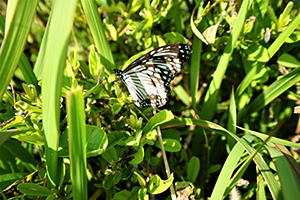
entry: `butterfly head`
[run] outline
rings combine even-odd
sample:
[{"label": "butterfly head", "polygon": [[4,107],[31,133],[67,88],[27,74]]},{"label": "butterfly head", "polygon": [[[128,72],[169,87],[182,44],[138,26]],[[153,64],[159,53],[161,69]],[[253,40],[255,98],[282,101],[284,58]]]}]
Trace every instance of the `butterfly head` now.
[{"label": "butterfly head", "polygon": [[123,76],[122,71],[118,70],[119,69],[114,69],[114,73],[118,76],[118,79],[122,82],[124,82],[124,80]]}]

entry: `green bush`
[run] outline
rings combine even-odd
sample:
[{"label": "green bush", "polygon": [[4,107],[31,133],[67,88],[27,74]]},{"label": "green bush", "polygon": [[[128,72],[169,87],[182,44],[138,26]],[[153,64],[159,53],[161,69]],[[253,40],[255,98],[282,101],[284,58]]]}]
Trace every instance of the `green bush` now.
[{"label": "green bush", "polygon": [[[175,184],[177,197],[183,199],[221,199],[225,198],[296,199],[300,196],[298,139],[297,115],[292,113],[294,106],[296,114],[299,96],[300,60],[299,5],[284,1],[229,1],[204,2],[192,1],[143,1],[133,0],[128,2],[114,1],[42,1],[32,0],[1,2],[0,28],[2,33],[0,56],[0,95],[2,100],[0,104],[0,188],[2,192],[0,199],[20,198],[29,199],[38,197],[53,199],[170,199]],[[158,109],[136,107],[125,85],[121,83],[113,72],[115,68],[123,69],[137,58],[153,49],[169,43],[186,43],[192,46],[191,56],[171,85],[171,91],[167,104]],[[166,174],[164,156],[159,139],[160,131],[170,167],[171,176]]]}]

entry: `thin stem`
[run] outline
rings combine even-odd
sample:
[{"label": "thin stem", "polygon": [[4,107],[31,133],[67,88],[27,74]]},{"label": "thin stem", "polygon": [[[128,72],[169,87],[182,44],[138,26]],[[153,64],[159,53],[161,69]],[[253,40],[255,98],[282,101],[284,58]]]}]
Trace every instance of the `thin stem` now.
[{"label": "thin stem", "polygon": [[[157,127],[157,134],[160,142],[163,158],[164,163],[166,172],[168,179],[171,177],[171,174],[169,166],[168,161],[164,147],[161,133],[160,127]],[[172,200],[176,200],[176,196],[174,187],[173,182],[170,186],[170,188],[171,196]],[[154,115],[156,114],[156,110],[154,108],[154,112],[153,110]]]}]

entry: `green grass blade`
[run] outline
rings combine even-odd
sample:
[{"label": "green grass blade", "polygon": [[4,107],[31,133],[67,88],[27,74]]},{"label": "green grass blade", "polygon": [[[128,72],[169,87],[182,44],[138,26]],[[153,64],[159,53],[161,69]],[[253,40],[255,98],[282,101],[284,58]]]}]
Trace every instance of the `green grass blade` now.
[{"label": "green grass blade", "polygon": [[200,68],[200,64],[202,47],[202,42],[198,37],[194,37],[192,50],[193,52],[191,56],[191,63],[190,82],[191,94],[192,100],[192,104],[195,111],[196,109],[197,93],[199,85]]},{"label": "green grass blade", "polygon": [[[228,121],[227,128],[228,126],[227,130],[233,133],[236,133],[236,129],[235,125],[237,124],[237,111],[235,99],[234,93],[233,89],[231,95],[230,99],[229,112],[228,117],[229,115]],[[227,138],[228,144],[230,148],[230,149],[234,146],[235,142],[232,138]]]},{"label": "green grass blade", "polygon": [[[181,14],[176,14],[174,20],[175,18],[175,26],[176,32],[180,33],[181,34],[182,34],[184,29],[184,25],[183,20]],[[179,1],[177,0],[175,0],[173,6],[172,10],[178,13],[181,13],[180,10],[181,9],[179,3]]]},{"label": "green grass blade", "polygon": [[87,191],[87,175],[86,146],[86,135],[85,118],[84,105],[83,92],[81,87],[78,87],[67,93],[66,101],[67,107],[68,125],[69,147],[70,159],[71,177],[72,187],[77,189],[73,189],[73,199],[87,199],[88,196]]},{"label": "green grass blade", "polygon": [[[224,164],[217,181],[211,196],[211,200],[213,200],[222,199],[228,183],[235,169],[235,165],[236,166],[245,150],[241,144],[237,143],[232,150],[226,160],[225,164]],[[248,138],[248,141],[251,142],[255,137],[249,135],[243,137]]]},{"label": "green grass blade", "polygon": [[264,67],[265,63],[257,62],[256,62],[251,69],[246,75],[241,82],[236,90],[235,94],[237,105],[239,105],[239,102],[241,97],[243,93],[251,83],[257,74],[258,74],[262,67]]},{"label": "green grass blade", "polygon": [[[36,159],[35,161],[33,154],[31,154],[16,140],[10,139],[8,140],[7,140],[3,146],[3,148],[7,149],[7,151],[11,153],[14,157],[18,157],[19,160],[25,168],[29,171],[34,171],[36,170],[35,167],[38,163]],[[15,148],[10,148],[13,147]]]},{"label": "green grass blade", "polygon": [[[28,85],[31,84],[32,84],[37,88],[39,88],[36,77],[35,76],[32,70],[32,68],[24,53],[22,53],[19,63],[20,64],[18,64],[21,70],[25,80]],[[0,13],[0,30],[4,33],[5,24],[5,20],[3,16]]]},{"label": "green grass blade", "polygon": [[173,88],[173,89],[176,94],[186,106],[190,105],[191,101],[190,98],[190,96],[186,91],[181,85],[178,85]]},{"label": "green grass blade", "polygon": [[[285,154],[284,154],[280,151],[276,149],[271,147],[267,147],[268,150],[273,160],[277,170],[281,184],[282,189],[285,199],[298,199],[300,195],[299,180],[299,173],[296,172],[294,168],[295,167],[299,168],[299,167],[298,163],[297,166],[292,166],[290,162],[291,161],[287,159],[287,156],[293,157],[291,155]],[[285,147],[280,147],[280,145],[276,145],[278,147],[283,148]]]},{"label": "green grass blade", "polygon": [[95,1],[85,0],[81,0],[82,6],[89,25],[89,27],[93,36],[97,50],[100,55],[101,59],[101,62],[107,67],[112,69],[116,67],[115,66],[113,58],[104,30],[103,24],[100,17]]},{"label": "green grass blade", "polygon": [[3,33],[4,33],[5,25],[5,20],[1,12],[0,15],[0,29],[2,32]]},{"label": "green grass blade", "polygon": [[8,6],[7,14],[5,35],[0,51],[0,96],[2,98],[7,86],[12,78],[14,72],[16,67],[19,62],[26,40],[35,11],[38,0],[33,0],[31,1],[9,1],[11,2]]},{"label": "green grass blade", "polygon": [[298,26],[300,23],[300,14],[298,14],[292,21],[290,24],[279,36],[272,44],[268,49],[268,51],[270,58],[276,53],[283,44],[285,41],[293,32]]},{"label": "green grass blade", "polygon": [[227,127],[228,125],[228,130],[234,133],[236,132],[236,127],[233,125],[237,124],[237,115],[235,99],[234,95],[234,91],[232,91],[230,100],[229,111],[229,116],[228,123]]},{"label": "green grass blade", "polygon": [[44,62],[45,56],[45,52],[47,47],[46,45],[46,41],[48,37],[48,34],[49,30],[48,25],[45,29],[45,30],[39,51],[39,52],[34,68],[34,73],[38,80],[41,80],[42,78]]},{"label": "green grass blade", "polygon": [[42,112],[45,138],[45,146],[47,162],[46,161],[48,179],[47,184],[49,184],[53,187],[58,186],[59,182],[59,175],[57,174],[58,164],[58,151],[60,128],[59,130],[60,120],[60,108],[61,90],[63,78],[63,71],[65,67],[69,39],[73,23],[76,6],[76,1],[55,1],[52,8],[51,15],[48,26],[49,30],[48,38],[46,38],[46,50],[44,60],[44,65],[42,89],[42,95],[43,105],[42,103],[43,114]]},{"label": "green grass blade", "polygon": [[300,68],[296,68],[291,72],[280,79],[276,81],[271,85],[256,98],[249,106],[245,107],[245,109],[241,110],[238,115],[238,121],[240,121],[243,117],[248,115],[261,109],[264,107],[284,92],[297,83],[300,79]]},{"label": "green grass blade", "polygon": [[145,134],[159,126],[163,123],[173,119],[174,117],[173,113],[171,111],[163,110],[153,116],[148,122],[143,129],[143,134]]},{"label": "green grass blade", "polygon": [[[300,15],[297,15],[297,16],[285,30],[279,36],[272,44],[268,49],[269,58],[272,58],[274,55],[279,49],[283,44],[289,37],[295,29],[296,29],[300,22]],[[235,96],[236,94],[237,102],[238,102],[240,97],[242,94],[252,81],[253,79],[259,71],[265,64],[266,63],[262,63],[258,62],[255,66],[251,68],[251,69],[247,74],[246,76],[240,84],[236,91]]]},{"label": "green grass blade", "polygon": [[[191,91],[190,91],[192,99],[192,106],[195,111],[198,97],[197,99],[197,94],[199,85],[200,69],[201,56],[202,46],[202,41],[198,36],[193,38],[193,42],[191,60],[190,82],[190,85]],[[201,0],[199,7],[198,5],[197,19],[202,18],[203,10],[203,3]],[[194,26],[194,34],[196,34],[195,31],[199,31],[196,29],[199,28],[203,23],[198,24],[198,25],[199,26],[195,27],[192,17],[193,19],[193,14],[191,17],[190,23],[191,21],[191,25],[192,31]]]},{"label": "green grass blade", "polygon": [[227,69],[229,61],[230,61],[232,53],[235,47],[235,45],[237,41],[246,19],[247,12],[250,6],[251,2],[250,0],[247,0],[243,1],[237,18],[231,34],[229,38],[228,42],[224,50],[224,52],[219,62],[213,78],[210,84],[204,100],[203,108],[201,112],[200,117],[202,119],[206,119],[211,120],[214,115],[217,103],[218,103],[217,100],[219,96],[220,87],[223,79],[223,77]]},{"label": "green grass blade", "polygon": [[[196,125],[211,130],[213,130],[221,134],[229,135],[233,138],[240,144],[242,145],[244,149],[248,152],[249,156],[253,154],[254,150],[248,143],[249,142],[242,139],[237,136],[237,135],[230,132],[218,125],[209,121],[204,120],[200,120],[188,118],[183,118],[185,119],[174,119],[169,121],[162,124],[160,125],[163,127],[175,127],[179,125]],[[282,193],[280,187],[277,182],[274,176],[268,166],[268,165],[260,154],[256,154],[254,158],[254,161],[264,178],[274,199],[282,199]],[[226,197],[232,188],[227,188],[225,195]],[[221,192],[219,187],[217,193]]]},{"label": "green grass blade", "polygon": [[24,77],[25,81],[28,85],[31,84],[35,86],[38,90],[40,89],[37,79],[29,62],[24,53],[21,56],[19,64],[19,66],[21,70]]},{"label": "green grass blade", "polygon": [[[291,147],[300,148],[300,144],[298,143],[296,143],[286,140],[275,137],[271,137],[269,140],[270,142],[274,142],[274,143],[282,145]],[[244,128],[237,126],[239,129],[243,130],[246,134],[250,134],[254,135],[262,140],[266,140],[269,136],[270,135],[265,134],[250,130],[248,130]]]}]

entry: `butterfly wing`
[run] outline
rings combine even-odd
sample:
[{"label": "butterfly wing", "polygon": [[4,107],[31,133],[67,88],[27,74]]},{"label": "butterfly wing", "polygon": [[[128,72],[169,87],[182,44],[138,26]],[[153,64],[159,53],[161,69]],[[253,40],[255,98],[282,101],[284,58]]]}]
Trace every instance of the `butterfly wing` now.
[{"label": "butterfly wing", "polygon": [[132,97],[138,107],[150,107],[154,108],[163,106],[167,102],[167,98],[170,90],[169,84],[180,71],[183,64],[189,57],[190,53],[190,46],[183,44],[171,44],[156,49],[144,55],[133,62],[123,71],[115,70],[120,79],[125,82]]}]

